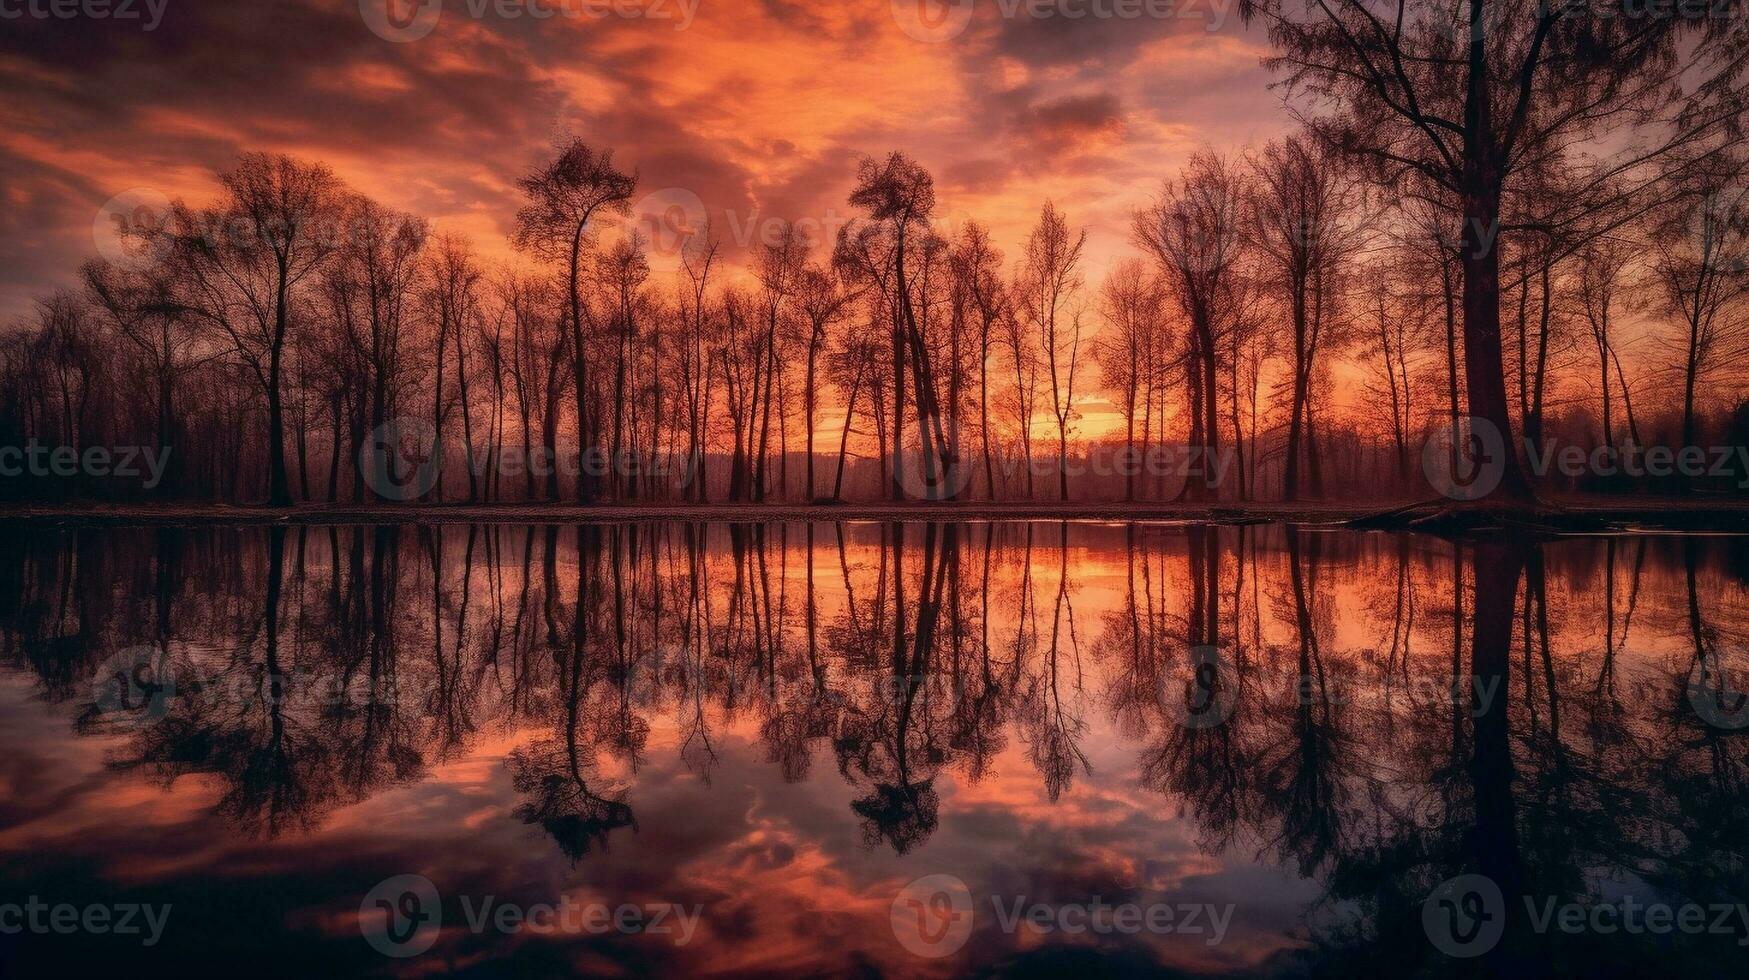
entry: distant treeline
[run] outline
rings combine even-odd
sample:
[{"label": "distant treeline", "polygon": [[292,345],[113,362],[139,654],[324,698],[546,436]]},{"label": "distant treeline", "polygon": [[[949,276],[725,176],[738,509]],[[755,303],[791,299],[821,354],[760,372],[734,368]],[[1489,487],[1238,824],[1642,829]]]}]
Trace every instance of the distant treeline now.
[{"label": "distant treeline", "polygon": [[[980,223],[944,226],[930,173],[901,152],[862,161],[848,200],[859,214],[829,242],[808,240],[809,220],[780,223],[731,264],[705,216],[638,213],[638,180],[607,152],[570,138],[521,180],[512,264],[485,262],[467,239],[352,192],[323,164],[251,152],[218,175],[219,194],[204,208],[180,202],[123,214],[115,241],[0,339],[0,493],[14,500],[416,501],[1216,500],[1423,497],[1440,483],[1427,472],[1472,415],[1511,446],[1501,493],[1523,499],[1538,489],[1741,491],[1749,479],[1749,387],[1749,185],[1743,176],[1740,88],[1694,94],[1681,115],[1662,112],[1652,81],[1681,79],[1679,68],[1648,57],[1626,67],[1586,63],[1618,87],[1575,109],[1576,93],[1544,88],[1494,135],[1522,134],[1511,173],[1471,172],[1439,142],[1419,156],[1375,132],[1437,136],[1479,96],[1450,81],[1461,60],[1412,59],[1398,87],[1422,89],[1421,122],[1383,115],[1365,86],[1335,89],[1349,108],[1251,152],[1195,154],[1132,219],[1136,253],[1087,280],[1083,232],[1051,201],[1009,257]],[[1666,142],[1611,163],[1590,142],[1616,117],[1607,104]],[[1663,478],[1634,466],[1646,449],[1699,452],[1706,463]],[[1282,19],[1271,36],[1301,56],[1336,40]],[[1438,31],[1393,39],[1447,50]],[[1496,65],[1491,84],[1509,93],[1520,77]],[[673,272],[652,273],[652,248],[672,254]]]}]

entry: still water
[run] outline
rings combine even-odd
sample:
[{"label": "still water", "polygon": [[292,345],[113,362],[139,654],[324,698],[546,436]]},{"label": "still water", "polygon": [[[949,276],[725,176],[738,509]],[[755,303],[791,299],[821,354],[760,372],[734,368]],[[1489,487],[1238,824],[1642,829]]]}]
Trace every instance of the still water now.
[{"label": "still water", "polygon": [[1418,535],[1159,524],[833,522],[749,525],[7,528],[0,532],[0,976],[848,975],[1741,975],[1749,950],[1744,828],[1749,816],[1749,705],[1735,695],[1749,661],[1749,538],[1637,536],[1466,545]]}]

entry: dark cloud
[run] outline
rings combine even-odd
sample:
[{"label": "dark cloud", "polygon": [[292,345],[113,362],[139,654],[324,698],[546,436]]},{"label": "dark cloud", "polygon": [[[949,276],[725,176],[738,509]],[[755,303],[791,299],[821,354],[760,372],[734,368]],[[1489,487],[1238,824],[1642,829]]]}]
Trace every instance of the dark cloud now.
[{"label": "dark cloud", "polygon": [[[1120,69],[1135,59],[1145,45],[1168,35],[1205,31],[1205,22],[1182,5],[1155,0],[1112,3],[1107,0],[994,0],[987,5],[995,17],[992,53],[1013,58],[1032,67],[1096,66],[1105,70]],[[1123,12],[1123,16],[1096,16],[1098,12]],[[1011,6],[1015,15],[1006,16]],[[1083,16],[1069,16],[1079,11]]]},{"label": "dark cloud", "polygon": [[1013,128],[1028,141],[1044,144],[1057,144],[1121,129],[1122,117],[1119,98],[1109,93],[1097,93],[1038,102],[1027,107],[1016,116]]}]

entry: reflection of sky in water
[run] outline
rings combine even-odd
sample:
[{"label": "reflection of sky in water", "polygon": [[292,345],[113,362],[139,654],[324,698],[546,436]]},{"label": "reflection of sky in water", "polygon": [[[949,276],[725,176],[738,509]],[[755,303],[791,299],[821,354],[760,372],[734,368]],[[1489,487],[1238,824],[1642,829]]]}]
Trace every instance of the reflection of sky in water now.
[{"label": "reflection of sky in water", "polygon": [[[974,767],[948,738],[913,763],[938,796],[938,824],[903,853],[868,832],[853,806],[875,782],[835,759],[831,732],[809,740],[805,776],[787,782],[756,682],[727,708],[720,692],[703,694],[714,763],[689,753],[698,702],[666,672],[640,688],[647,741],[633,754],[600,741],[581,746],[592,786],[630,806],[635,826],[611,830],[573,864],[545,832],[520,820],[510,754],[554,739],[566,720],[538,599],[527,600],[528,666],[544,678],[519,712],[482,664],[496,594],[509,627],[522,583],[523,534],[506,531],[495,572],[479,539],[464,593],[465,528],[446,529],[437,633],[430,554],[410,530],[401,534],[392,650],[403,675],[431,673],[438,637],[451,659],[464,598],[462,672],[472,686],[470,727],[451,751],[438,753],[436,708],[418,696],[405,699],[402,739],[419,763],[358,790],[339,779],[307,819],[245,829],[222,807],[228,776],[190,766],[133,766],[132,735],[76,734],[69,722],[89,688],[78,668],[59,699],[14,651],[0,680],[0,875],[9,896],[176,904],[160,948],[23,935],[0,945],[27,968],[51,950],[144,972],[265,957],[262,972],[484,970],[619,972],[951,972],[965,967],[1092,964],[1061,951],[1096,952],[1107,970],[1162,966],[1195,973],[1275,972],[1326,942],[1401,922],[1377,920],[1373,896],[1328,876],[1424,865],[1432,883],[1473,811],[1453,763],[1451,712],[1428,694],[1452,669],[1450,549],[1444,543],[1349,535],[1301,535],[1303,599],[1296,599],[1279,531],[1224,532],[1219,573],[1220,631],[1244,648],[1240,704],[1221,752],[1173,763],[1201,770],[1161,780],[1159,717],[1124,699],[1140,660],[1125,623],[1149,620],[1181,650],[1195,582],[1183,532],[1150,528],[1129,545],[1121,528],[1076,527],[1062,555],[1055,525],[1036,525],[1029,562],[1023,531],[1008,527],[993,548],[988,627],[993,657],[1009,663],[1016,633],[1031,637],[995,755]],[[1682,801],[1717,801],[1704,764],[1673,786],[1659,782],[1695,734],[1660,720],[1692,658],[1690,609],[1680,546],[1663,541],[1615,545],[1614,602],[1607,601],[1602,542],[1567,542],[1544,549],[1550,653],[1543,657],[1536,607],[1510,653],[1522,848],[1531,862],[1569,853],[1576,866],[1550,870],[1596,896],[1657,896],[1697,880],[1724,893],[1740,887],[1740,868],[1697,879],[1671,867],[1707,857],[1667,842],[1610,855],[1600,813],[1682,828]],[[190,562],[230,547],[234,569],[184,584],[175,602],[172,646],[209,660],[263,649],[264,534],[226,531],[189,534]],[[697,935],[683,948],[655,936],[469,933],[460,896],[526,905],[559,901],[703,906]],[[993,904],[1026,902],[1234,905],[1224,943],[1205,936],[1003,933]],[[444,932],[433,952],[407,962],[376,957],[358,936],[358,901],[378,880],[403,872],[427,875],[444,895]],[[940,962],[913,958],[894,938],[888,910],[907,881],[938,872],[962,878],[972,893],[977,925],[965,950]],[[333,583],[325,530],[287,549],[277,656],[306,669],[345,644],[319,618]],[[116,531],[107,541],[116,590],[84,664],[152,636],[152,537]],[[807,691],[804,539],[792,526],[787,556],[768,533],[767,587],[742,596],[739,614],[783,610],[782,691]],[[983,529],[963,530],[942,620],[963,626],[937,637],[936,668],[969,671],[982,630]],[[820,659],[828,687],[855,693],[862,673],[832,646],[852,607],[834,534],[818,528],[813,559]],[[666,606],[658,621],[648,589],[648,553],[620,551],[633,646],[684,621],[685,551],[676,537],[658,552]],[[1727,648],[1742,630],[1741,553],[1731,541],[1702,545],[1697,575],[1707,643]],[[1299,602],[1314,625],[1316,666],[1340,695],[1317,707],[1337,734],[1311,748],[1296,742]],[[1054,801],[1035,754],[1034,710],[1068,715],[1080,760]],[[884,582],[879,528],[856,526],[845,554],[859,615],[869,616]],[[718,528],[705,552],[713,628],[729,643],[736,560]],[[575,539],[566,528],[557,547],[561,648],[568,648],[577,570]],[[589,683],[583,728],[599,733],[619,698],[601,674]],[[908,528],[904,561],[908,604],[920,602],[925,533]],[[287,719],[309,740],[341,724],[293,706]],[[1321,847],[1304,843],[1314,801],[1338,816]],[[57,595],[31,586],[20,601],[39,626]],[[322,762],[331,774],[355,771],[359,746],[347,742]],[[1321,781],[1294,767],[1314,748],[1336,760]],[[1425,860],[1384,860],[1375,848],[1426,848]],[[542,539],[535,536],[529,589],[543,589]],[[612,620],[599,618],[595,635],[611,645]],[[1742,750],[1726,742],[1725,765],[1741,766]],[[751,540],[742,574],[758,574]],[[1130,618],[1131,581],[1144,608]]]}]

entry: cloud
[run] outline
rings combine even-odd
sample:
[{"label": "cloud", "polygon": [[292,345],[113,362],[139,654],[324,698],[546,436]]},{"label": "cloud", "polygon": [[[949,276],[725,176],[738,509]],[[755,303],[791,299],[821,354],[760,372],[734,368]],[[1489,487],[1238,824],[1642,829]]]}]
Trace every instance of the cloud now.
[{"label": "cloud", "polygon": [[[1265,118],[1275,105],[1256,70],[1256,48],[1202,33],[1200,21],[1003,17],[1002,3],[980,0],[973,29],[949,43],[921,43],[898,28],[888,0],[817,4],[786,0],[701,5],[687,31],[662,21],[497,15],[497,6],[446,0],[440,22],[423,40],[395,44],[371,33],[353,0],[280,0],[272,5],[174,4],[154,32],[91,20],[20,20],[0,32],[0,151],[8,210],[0,223],[0,322],[29,311],[32,299],[68,282],[92,247],[91,224],[105,200],[139,186],[199,202],[215,192],[212,174],[247,149],[284,152],[325,162],[358,191],[473,236],[485,256],[513,259],[507,240],[519,198],[514,182],[568,133],[615,150],[617,161],[640,172],[642,193],[683,187],[705,202],[732,266],[749,238],[730,239],[730,216],[744,233],[782,217],[829,227],[854,213],[846,202],[858,157],[900,149],[931,167],[941,184],[944,208],[985,217],[1010,248],[1044,196],[1080,203],[1097,241],[1122,241],[1123,214],[1162,173],[1161,139],[1177,146],[1238,116]],[[1180,87],[1167,58],[1190,58],[1221,82],[1218,94]]]},{"label": "cloud", "polygon": [[1123,116],[1118,98],[1110,93],[1097,93],[1081,96],[1070,96],[1030,104],[1015,115],[1012,129],[1019,140],[1038,151],[1051,156],[1094,147],[1120,135],[1123,127]]}]

